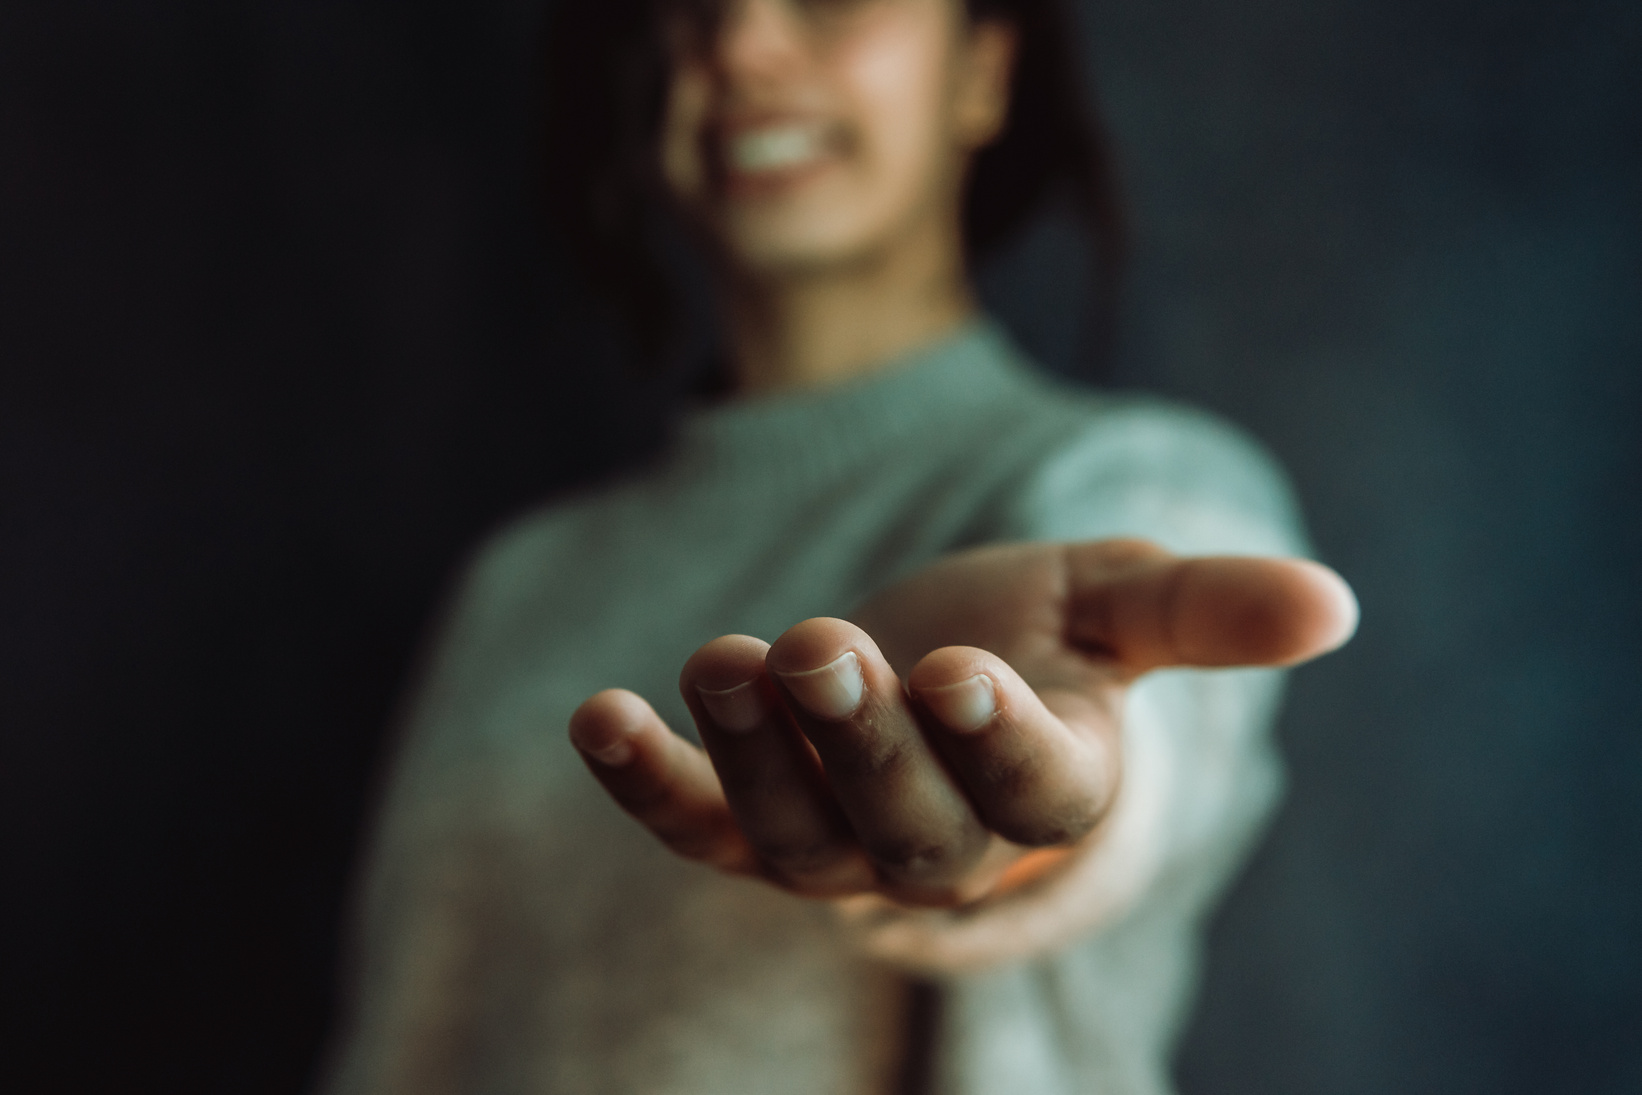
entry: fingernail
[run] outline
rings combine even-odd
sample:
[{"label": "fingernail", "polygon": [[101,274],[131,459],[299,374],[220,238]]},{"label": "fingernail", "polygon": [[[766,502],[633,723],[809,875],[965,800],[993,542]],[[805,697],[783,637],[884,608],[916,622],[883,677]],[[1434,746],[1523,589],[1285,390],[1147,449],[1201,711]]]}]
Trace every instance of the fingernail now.
[{"label": "fingernail", "polygon": [[971,733],[979,730],[991,720],[996,711],[996,699],[994,682],[987,674],[979,674],[954,684],[918,689],[917,695],[938,719],[949,728],[958,732]]},{"label": "fingernail", "polygon": [[1360,605],[1354,592],[1348,583],[1339,575],[1332,571],[1325,571],[1332,596],[1336,603],[1337,619],[1337,634],[1334,641],[1337,647],[1343,645],[1355,635],[1360,621]]},{"label": "fingernail", "polygon": [[860,706],[864,690],[864,681],[859,659],[855,652],[848,651],[829,664],[814,670],[778,674],[790,692],[810,712],[823,719],[840,720],[853,714]]},{"label": "fingernail", "polygon": [[629,735],[618,731],[613,737],[603,741],[588,740],[585,731],[578,733],[578,727],[572,727],[572,741],[581,752],[592,757],[608,767],[620,767],[628,763],[633,759],[634,751]]},{"label": "fingernail", "polygon": [[633,748],[629,740],[625,738],[620,738],[599,750],[591,750],[591,754],[603,764],[612,767],[618,767],[626,765],[633,757]]},{"label": "fingernail", "polygon": [[751,731],[764,720],[766,707],[756,678],[724,690],[711,690],[698,685],[696,689],[706,710],[716,725],[727,731],[741,733]]}]

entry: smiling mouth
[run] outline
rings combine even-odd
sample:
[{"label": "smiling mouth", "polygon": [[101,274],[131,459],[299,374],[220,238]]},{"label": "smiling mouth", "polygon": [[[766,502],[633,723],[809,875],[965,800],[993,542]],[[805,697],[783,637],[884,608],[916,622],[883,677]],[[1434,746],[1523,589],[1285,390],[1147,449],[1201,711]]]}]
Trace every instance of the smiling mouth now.
[{"label": "smiling mouth", "polygon": [[814,123],[783,123],[742,130],[725,141],[724,152],[726,165],[732,173],[744,175],[760,175],[768,173],[784,172],[807,167],[823,159],[829,150],[823,127]]}]

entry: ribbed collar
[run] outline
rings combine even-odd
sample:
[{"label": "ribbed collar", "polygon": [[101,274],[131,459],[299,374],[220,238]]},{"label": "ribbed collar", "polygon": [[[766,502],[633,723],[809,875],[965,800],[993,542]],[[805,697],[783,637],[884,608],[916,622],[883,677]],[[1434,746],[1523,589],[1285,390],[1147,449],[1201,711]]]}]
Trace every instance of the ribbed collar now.
[{"label": "ribbed collar", "polygon": [[673,464],[682,474],[709,474],[781,483],[842,474],[885,449],[914,436],[937,434],[1021,389],[1028,375],[1019,350],[995,321],[979,317],[936,342],[920,348],[858,378],[832,385],[746,398],[688,411],[679,424]]}]

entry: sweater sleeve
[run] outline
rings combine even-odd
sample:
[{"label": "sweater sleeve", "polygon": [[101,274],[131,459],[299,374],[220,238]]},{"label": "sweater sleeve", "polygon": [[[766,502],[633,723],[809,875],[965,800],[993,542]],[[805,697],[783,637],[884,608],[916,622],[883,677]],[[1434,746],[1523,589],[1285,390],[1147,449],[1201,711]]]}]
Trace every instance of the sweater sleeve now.
[{"label": "sweater sleeve", "polygon": [[[925,974],[965,973],[1050,955],[1119,924],[1147,903],[1168,902],[1170,919],[1196,919],[1225,885],[1278,798],[1282,769],[1269,735],[1282,683],[1277,670],[1170,670],[1151,673],[1131,689],[1124,715],[1124,783],[1109,817],[1057,870],[1033,883],[961,910],[903,910],[873,899],[856,900],[842,910],[861,947],[876,957]],[[993,533],[1000,539],[1068,541],[1126,537],[1148,538],[1178,554],[1303,554],[1308,549],[1286,481],[1272,460],[1240,433],[1211,416],[1158,404],[1135,404],[1101,412],[1025,475],[1004,503]]]}]

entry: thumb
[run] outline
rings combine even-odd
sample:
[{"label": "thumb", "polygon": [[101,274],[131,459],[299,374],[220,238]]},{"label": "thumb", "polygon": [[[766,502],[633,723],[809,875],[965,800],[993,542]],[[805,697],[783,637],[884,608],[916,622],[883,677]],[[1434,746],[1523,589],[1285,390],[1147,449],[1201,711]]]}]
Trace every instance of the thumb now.
[{"label": "thumb", "polygon": [[1102,652],[1136,674],[1167,666],[1293,665],[1343,646],[1354,633],[1360,616],[1356,598],[1347,583],[1329,567],[1304,559],[1232,556],[1178,557],[1142,540],[1074,544],[1068,547],[1069,591],[1068,639],[1077,646]]}]

